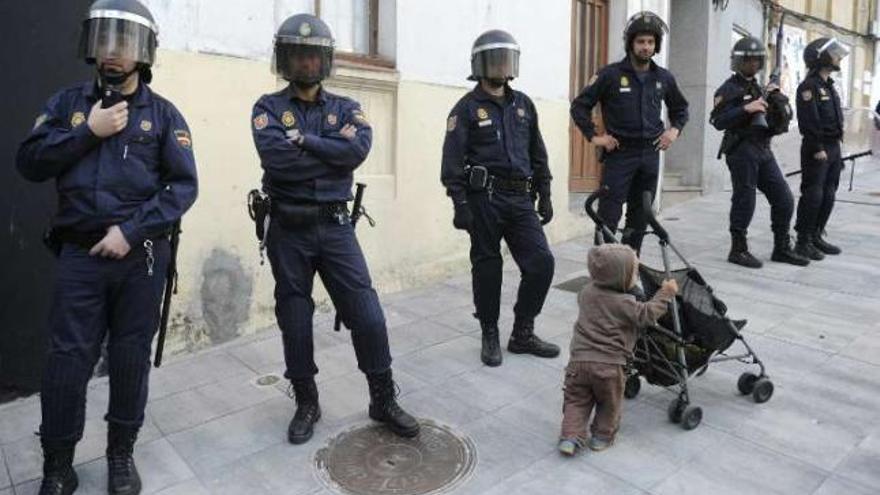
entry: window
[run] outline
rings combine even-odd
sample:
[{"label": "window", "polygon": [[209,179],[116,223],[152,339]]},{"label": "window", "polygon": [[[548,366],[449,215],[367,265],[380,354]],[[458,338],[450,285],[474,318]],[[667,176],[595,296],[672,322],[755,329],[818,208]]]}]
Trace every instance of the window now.
[{"label": "window", "polygon": [[379,45],[380,3],[384,4],[387,8],[392,2],[376,0],[314,0],[314,12],[330,25],[336,39],[337,59],[346,60],[384,66],[393,67],[393,63],[387,54],[381,54]]}]

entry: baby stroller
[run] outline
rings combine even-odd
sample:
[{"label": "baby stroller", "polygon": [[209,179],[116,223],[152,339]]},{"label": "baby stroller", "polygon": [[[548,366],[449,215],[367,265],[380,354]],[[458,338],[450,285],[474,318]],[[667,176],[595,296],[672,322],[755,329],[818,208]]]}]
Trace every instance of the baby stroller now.
[{"label": "baby stroller", "polygon": [[[692,405],[688,387],[688,378],[703,375],[711,363],[735,360],[747,365],[758,366],[758,373],[745,372],[739,378],[736,386],[742,395],[751,395],[755,403],[763,403],[771,398],[775,387],[766,374],[764,365],[739,331],[746,325],[746,320],[733,320],[728,317],[726,305],[714,295],[713,291],[700,274],[673,245],[667,232],[656,218],[651,207],[653,200],[651,193],[646,191],[643,202],[646,217],[652,229],[645,234],[657,237],[663,262],[663,270],[640,264],[639,273],[645,298],[653,297],[664,279],[674,278],[679,286],[679,294],[671,301],[672,310],[654,326],[644,329],[636,343],[633,362],[627,368],[627,377],[624,396],[631,399],[638,395],[643,377],[649,384],[665,387],[677,393],[667,410],[670,421],[680,424],[686,431],[696,428],[702,420],[702,408]],[[592,206],[608,189],[600,189],[589,196],[585,203],[585,210],[596,226],[596,244],[619,242],[612,231],[602,220]],[[672,271],[669,255],[670,249],[686,267]],[[728,350],[736,340],[746,349],[740,354],[728,354]]]}]

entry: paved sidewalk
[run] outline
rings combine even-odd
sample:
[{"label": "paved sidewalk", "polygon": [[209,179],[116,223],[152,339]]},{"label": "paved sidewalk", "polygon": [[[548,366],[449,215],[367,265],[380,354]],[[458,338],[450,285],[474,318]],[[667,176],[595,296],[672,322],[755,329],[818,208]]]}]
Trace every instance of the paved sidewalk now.
[{"label": "paved sidewalk", "polygon": [[[576,316],[575,294],[552,288],[537,332],[564,347],[563,355],[552,361],[506,354],[501,368],[485,368],[479,361],[479,327],[471,315],[470,276],[464,275],[431,287],[383,296],[402,404],[417,415],[444,423],[473,439],[479,460],[472,478],[454,492],[460,494],[731,494],[880,494],[880,163],[862,162],[854,193],[841,192],[830,230],[831,239],[843,246],[844,254],[802,269],[768,262],[762,270],[749,270],[726,263],[728,192],[702,198],[663,211],[664,222],[678,247],[698,267],[736,318],[749,318],[746,335],[768,367],[777,389],[771,401],[759,406],[736,392],[736,379],[743,368],[733,363],[715,366],[693,383],[692,401],[704,409],[703,425],[689,433],[665,419],[671,393],[644,385],[638,398],[627,402],[618,443],[608,451],[565,460],[554,451],[561,417],[561,380],[572,323]],[[136,454],[147,494],[329,494],[313,474],[314,454],[335,434],[351,426],[366,423],[367,388],[346,333],[333,333],[329,314],[318,317],[315,333],[323,416],[312,441],[301,447],[286,443],[286,428],[294,407],[281,384],[259,386],[258,377],[282,373],[281,338],[276,328],[199,354],[177,358],[153,373],[150,404]],[[0,407],[0,495],[36,493],[42,464],[38,441],[33,433],[39,422],[39,400],[35,397]],[[85,439],[78,448],[76,460],[83,494],[105,493],[104,423],[101,418],[109,398],[106,378],[91,383]],[[557,259],[555,285],[584,274],[588,237],[553,246]],[[768,260],[771,242],[766,202],[761,197],[751,236],[754,253]],[[514,264],[505,263],[503,337],[506,342],[517,281]],[[656,246],[646,247],[645,260],[656,265]]]}]

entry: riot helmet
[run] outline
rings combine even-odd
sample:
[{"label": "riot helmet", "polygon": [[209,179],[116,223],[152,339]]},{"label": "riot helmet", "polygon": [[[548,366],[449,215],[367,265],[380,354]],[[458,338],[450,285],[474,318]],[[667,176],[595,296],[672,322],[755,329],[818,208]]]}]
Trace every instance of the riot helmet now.
[{"label": "riot helmet", "polygon": [[[122,84],[134,71],[140,71],[142,81],[149,83],[152,76],[150,69],[155,60],[155,54],[158,43],[158,27],[149,10],[137,0],[97,0],[90,7],[87,18],[83,22],[79,46],[79,57],[96,66],[101,77],[111,85]],[[128,72],[121,71],[115,67],[104,67],[101,61],[135,62],[135,69]]]},{"label": "riot helmet", "polygon": [[490,30],[480,35],[475,41],[472,48],[470,80],[476,80],[485,79],[497,85],[503,85],[508,81],[518,77],[520,48],[513,36],[503,30]]},{"label": "riot helmet", "polygon": [[292,83],[302,86],[313,86],[330,76],[333,64],[334,49],[335,43],[331,30],[324,21],[313,15],[307,14],[299,14],[290,17],[282,23],[275,36],[272,67],[273,73]]},{"label": "riot helmet", "polygon": [[668,27],[664,21],[657,15],[649,11],[642,11],[633,15],[628,21],[624,31],[624,37],[625,47],[627,54],[633,54],[633,42],[638,35],[645,34],[650,34],[654,36],[655,40],[655,45],[654,54],[659,54],[661,50],[664,35],[668,33]]},{"label": "riot helmet", "polygon": [[835,38],[822,37],[815,40],[808,44],[804,51],[804,61],[809,70],[817,70],[823,68],[828,68],[834,71],[840,71],[840,61],[849,54],[849,49]]},{"label": "riot helmet", "polygon": [[[745,66],[746,63],[757,59],[758,63],[758,68],[756,72],[761,70],[764,66],[766,59],[767,52],[762,42],[754,37],[746,36],[735,43],[731,52],[731,70],[740,73],[744,73],[751,70]],[[743,74],[749,77],[753,76],[753,74]]]}]

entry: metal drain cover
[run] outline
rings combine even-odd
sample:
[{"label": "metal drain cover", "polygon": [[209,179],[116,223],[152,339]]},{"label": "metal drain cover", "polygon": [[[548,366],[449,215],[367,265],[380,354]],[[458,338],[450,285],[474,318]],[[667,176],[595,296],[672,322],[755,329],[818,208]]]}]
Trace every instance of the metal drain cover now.
[{"label": "metal drain cover", "polygon": [[329,441],[328,445],[317,452],[315,460],[318,476],[330,490],[352,495],[422,495],[446,493],[457,487],[468,478],[476,463],[476,455],[473,443],[466,437],[457,434],[447,427],[423,419],[419,436],[411,439],[398,437],[385,427],[380,425],[363,426],[343,432]]}]

